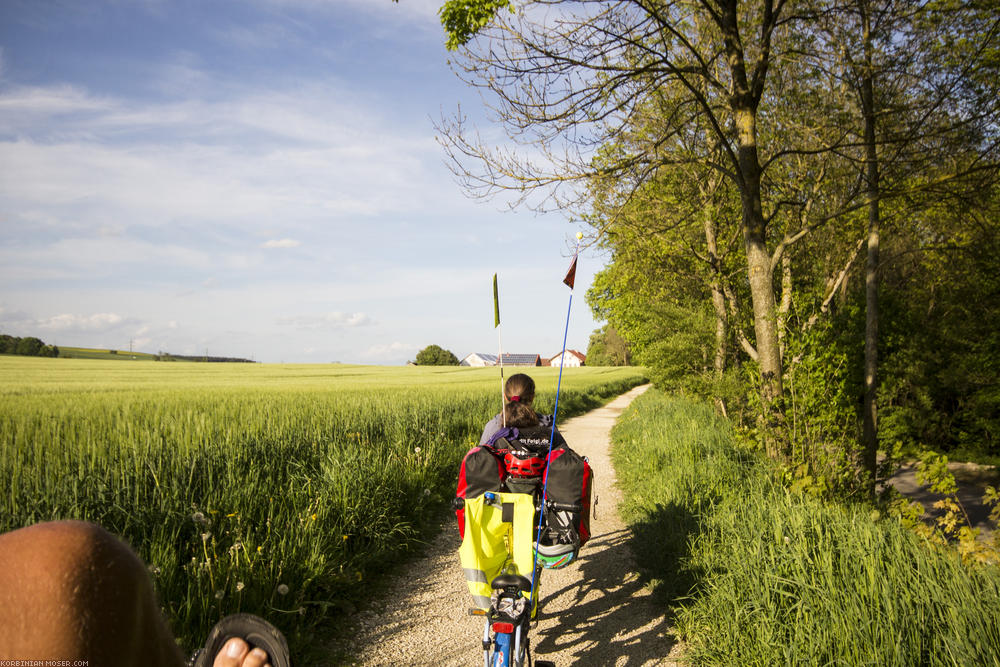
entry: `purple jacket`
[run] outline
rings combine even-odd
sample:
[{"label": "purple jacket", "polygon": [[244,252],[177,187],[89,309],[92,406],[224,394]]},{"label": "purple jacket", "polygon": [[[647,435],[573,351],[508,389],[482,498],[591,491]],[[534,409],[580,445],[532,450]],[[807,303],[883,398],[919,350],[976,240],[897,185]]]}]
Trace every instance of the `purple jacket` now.
[{"label": "purple jacket", "polygon": [[[498,414],[485,425],[479,444],[483,445],[487,443],[493,435],[503,428],[503,419],[502,414]],[[548,428],[552,428],[552,415],[540,415],[539,414],[540,425]],[[554,444],[564,440],[557,428],[555,431]]]}]

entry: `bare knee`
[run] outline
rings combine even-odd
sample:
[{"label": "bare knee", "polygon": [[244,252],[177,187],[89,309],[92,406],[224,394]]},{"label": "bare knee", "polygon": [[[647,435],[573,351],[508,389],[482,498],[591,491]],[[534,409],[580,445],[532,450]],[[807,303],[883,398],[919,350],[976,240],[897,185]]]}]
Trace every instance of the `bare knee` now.
[{"label": "bare knee", "polygon": [[145,566],[125,544],[99,526],[81,521],[59,521],[30,526],[0,536],[0,629],[0,657],[64,660],[89,660],[91,665],[160,664],[159,654],[167,653],[164,664],[173,664],[181,657],[165,632]]}]

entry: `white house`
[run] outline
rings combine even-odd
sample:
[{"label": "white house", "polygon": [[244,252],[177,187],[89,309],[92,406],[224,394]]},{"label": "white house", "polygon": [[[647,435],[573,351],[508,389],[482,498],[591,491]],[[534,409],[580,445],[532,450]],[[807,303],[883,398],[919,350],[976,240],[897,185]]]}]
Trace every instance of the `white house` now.
[{"label": "white house", "polygon": [[[541,356],[537,354],[521,354],[503,353],[503,366],[543,366]],[[498,366],[498,359],[497,355],[486,353],[472,353],[466,357],[460,362],[460,366],[478,367],[493,366]]]},{"label": "white house", "polygon": [[496,365],[496,355],[485,353],[472,353],[462,359],[459,365],[469,367],[483,367]]},{"label": "white house", "polygon": [[[575,350],[565,350],[565,355],[559,353],[551,358],[548,365],[558,367],[564,363],[566,367],[580,367],[585,365],[585,355]],[[565,362],[562,361],[565,357]]]}]

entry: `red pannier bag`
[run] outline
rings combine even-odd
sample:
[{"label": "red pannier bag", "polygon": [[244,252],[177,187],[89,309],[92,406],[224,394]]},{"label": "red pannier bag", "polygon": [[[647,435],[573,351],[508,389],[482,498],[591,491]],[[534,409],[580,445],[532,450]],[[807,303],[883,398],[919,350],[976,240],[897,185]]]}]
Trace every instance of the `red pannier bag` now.
[{"label": "red pannier bag", "polygon": [[[498,455],[492,448],[485,446],[478,446],[471,449],[463,459],[460,469],[456,497],[461,499],[477,497],[487,492],[500,492],[505,474],[503,455]],[[457,508],[456,512],[460,535],[464,540],[464,532],[465,524],[463,508]]]}]

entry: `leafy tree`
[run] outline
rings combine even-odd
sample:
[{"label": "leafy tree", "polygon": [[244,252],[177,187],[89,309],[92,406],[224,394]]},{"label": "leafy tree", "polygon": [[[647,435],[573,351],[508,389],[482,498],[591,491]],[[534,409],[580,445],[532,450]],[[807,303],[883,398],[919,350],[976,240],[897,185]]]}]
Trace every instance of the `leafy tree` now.
[{"label": "leafy tree", "polygon": [[450,351],[444,349],[437,345],[432,344],[421,350],[416,356],[416,364],[421,366],[442,365],[459,365],[459,361],[455,355]]},{"label": "leafy tree", "polygon": [[45,344],[39,339],[35,337],[25,337],[20,339],[17,345],[16,354],[28,356],[38,356],[41,352]]},{"label": "leafy tree", "polygon": [[594,331],[590,338],[586,355],[588,366],[625,366],[630,364],[630,352],[628,344],[611,325],[605,324],[604,326]]},{"label": "leafy tree", "polygon": [[[674,382],[685,373],[720,379],[743,364],[753,370],[768,453],[788,459],[794,439],[813,432],[817,453],[830,433],[845,443],[855,429],[842,418],[856,388],[858,415],[868,416],[866,468],[874,462],[874,392],[879,346],[877,280],[897,259],[949,241],[934,223],[911,229],[934,196],[967,202],[982,198],[969,188],[970,177],[983,176],[975,189],[988,193],[996,163],[998,19],[987,3],[959,0],[851,0],[755,1],[541,0],[517,2],[450,0],[442,9],[451,46],[459,45],[459,75],[483,91],[509,141],[482,140],[457,117],[439,126],[454,170],[472,196],[508,195],[512,204],[569,210],[593,226],[595,241],[609,250],[613,259],[587,296],[593,308],[630,342],[638,362],[661,364],[662,378]],[[857,331],[860,312],[868,315],[866,358],[859,357]],[[957,244],[971,219],[946,215]],[[836,401],[822,391],[824,383],[837,385]],[[825,427],[803,429],[803,415]],[[786,420],[788,406],[809,406]],[[837,453],[852,466],[855,451]],[[795,376],[797,396],[783,384]]]}]

